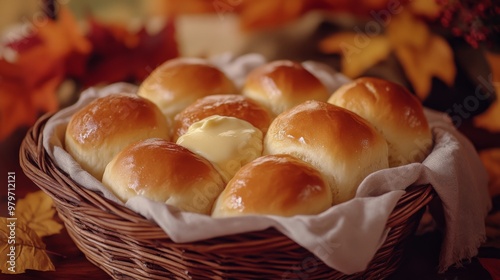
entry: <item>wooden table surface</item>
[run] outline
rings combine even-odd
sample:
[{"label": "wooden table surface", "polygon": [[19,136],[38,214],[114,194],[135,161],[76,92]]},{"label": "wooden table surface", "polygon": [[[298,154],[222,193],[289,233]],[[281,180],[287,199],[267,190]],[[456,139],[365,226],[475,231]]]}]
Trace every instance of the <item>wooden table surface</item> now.
[{"label": "wooden table surface", "polygon": [[[485,247],[480,248],[478,258],[474,258],[470,263],[466,263],[460,268],[452,268],[444,274],[438,274],[436,270],[441,241],[441,236],[436,231],[414,238],[407,248],[399,270],[393,275],[391,279],[469,279],[493,279],[479,262],[479,258],[491,258],[500,260],[500,249]],[[55,266],[56,271],[50,272],[29,271],[23,274],[13,275],[0,274],[0,279],[11,279],[16,280],[35,279],[39,280],[44,279],[110,279],[110,277],[97,267],[89,262],[74,244],[65,229],[59,234],[42,238],[47,246],[48,253]],[[1,143],[0,175],[12,171],[16,173],[16,195],[20,198],[38,189],[24,174],[19,166],[18,153],[19,145],[27,129],[20,129],[11,137]],[[463,133],[471,136],[475,145],[480,149],[496,146],[500,146],[500,134],[491,134],[484,131],[480,131],[469,125],[462,125]],[[6,194],[2,191],[0,198],[0,216],[7,216],[6,209]],[[498,203],[495,204],[495,211],[500,210]]]}]

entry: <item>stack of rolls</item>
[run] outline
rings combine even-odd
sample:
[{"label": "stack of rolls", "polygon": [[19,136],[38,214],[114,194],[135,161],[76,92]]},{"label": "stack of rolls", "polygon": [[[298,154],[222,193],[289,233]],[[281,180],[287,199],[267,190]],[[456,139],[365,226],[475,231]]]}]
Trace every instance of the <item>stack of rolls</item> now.
[{"label": "stack of rolls", "polygon": [[315,215],[355,197],[358,186],[370,174],[379,170],[425,160],[432,147],[432,136],[420,102],[408,90],[392,82],[373,78],[361,78],[344,85],[331,95],[320,80],[299,63],[287,60],[273,61],[256,68],[249,73],[244,87],[238,90],[224,72],[203,59],[179,58],[164,62],[140,85],[137,94],[118,93],[97,99],[74,114],[66,129],[65,148],[81,166],[124,202],[135,196],[143,196],[153,201],[165,203],[184,211],[210,215],[217,218],[242,215],[276,215],[280,216]]}]

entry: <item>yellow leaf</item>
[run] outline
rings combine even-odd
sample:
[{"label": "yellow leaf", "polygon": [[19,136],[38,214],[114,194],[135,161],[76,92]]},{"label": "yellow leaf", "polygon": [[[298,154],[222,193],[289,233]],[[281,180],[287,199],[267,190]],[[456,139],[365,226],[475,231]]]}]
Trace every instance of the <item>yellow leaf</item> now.
[{"label": "yellow leaf", "polygon": [[52,199],[42,191],[38,191],[33,193],[29,193],[25,198],[18,201],[16,208],[16,215],[20,221],[24,222],[28,226],[37,233],[38,236],[43,237],[59,233],[63,227],[62,225],[53,219],[54,215],[56,212],[54,208]]},{"label": "yellow leaf", "polygon": [[415,46],[403,44],[394,46],[396,55],[403,67],[403,68],[417,95],[421,100],[425,100],[431,89],[433,77],[437,77],[449,85],[453,84],[456,73],[456,69],[453,59],[453,54],[452,50],[445,40],[440,37],[435,35],[431,35],[425,45],[420,48]]},{"label": "yellow leaf", "polygon": [[337,53],[342,54],[343,48],[342,49],[342,44],[349,44],[354,45],[353,42],[355,38],[356,34],[351,32],[341,32],[329,36],[324,39],[320,41],[319,46],[320,50],[324,53]]},{"label": "yellow leaf", "polygon": [[393,46],[407,45],[418,48],[424,48],[428,40],[431,35],[430,31],[426,23],[422,20],[413,15],[409,10],[405,10],[393,18],[387,28],[386,34]]},{"label": "yellow leaf", "polygon": [[420,99],[424,100],[430,92],[432,84],[432,78],[436,77],[451,86],[455,80],[456,71],[452,50],[446,41],[440,37],[433,35],[425,21],[417,14],[429,16],[439,10],[439,7],[429,2],[435,0],[417,0],[404,7],[400,13],[394,15],[387,26],[385,32],[376,36],[362,32],[352,33],[339,33],[328,37],[320,42],[320,50],[325,53],[338,53],[342,55],[341,60],[342,72],[352,78],[362,75],[366,70],[387,57],[391,51],[394,51],[400,62],[407,77]]},{"label": "yellow leaf", "polygon": [[8,218],[0,217],[0,253],[1,273],[15,274],[24,273],[28,269],[43,271],[52,271],[56,269],[45,251],[45,245],[35,231],[31,230],[26,224],[19,220]]},{"label": "yellow leaf", "polygon": [[441,37],[436,35],[432,35],[429,40],[429,42],[425,49],[424,54],[420,59],[428,59],[432,63],[427,63],[429,69],[429,73],[438,78],[444,82],[449,86],[452,86],[454,82],[456,74],[456,68],[453,55],[453,51],[447,41]]},{"label": "yellow leaf", "polygon": [[351,58],[343,57],[341,64],[343,71],[347,76],[352,77],[357,77],[363,74],[365,71],[379,62],[384,60],[389,54],[391,50],[389,42],[383,37],[374,37],[371,41],[369,47],[363,48],[361,49],[360,53],[356,55]]},{"label": "yellow leaf", "polygon": [[386,58],[389,54],[391,50],[390,42],[384,36],[378,36],[370,37],[366,34],[354,33],[339,33],[328,37],[321,42],[320,43],[320,49],[326,53],[339,53],[342,55],[341,60],[341,64],[342,72],[349,77],[353,78],[361,75],[368,69]]},{"label": "yellow leaf", "polygon": [[413,14],[411,10],[407,9],[395,17],[387,28],[387,35],[403,68],[417,95],[421,100],[425,100],[430,92],[432,85],[432,78],[437,77],[449,85],[453,84],[456,73],[455,64],[453,58],[453,51],[444,39],[431,33],[428,26],[424,21]]}]

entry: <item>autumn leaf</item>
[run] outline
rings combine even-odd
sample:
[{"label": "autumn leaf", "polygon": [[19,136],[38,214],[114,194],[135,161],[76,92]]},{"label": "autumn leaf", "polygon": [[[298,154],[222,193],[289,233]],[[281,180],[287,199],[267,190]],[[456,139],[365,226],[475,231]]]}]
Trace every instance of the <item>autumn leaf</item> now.
[{"label": "autumn leaf", "polygon": [[[7,137],[14,129],[21,125],[32,125],[40,112],[44,112],[56,110],[58,104],[55,92],[58,83],[62,81],[63,77],[63,71],[61,63],[58,63],[52,54],[46,49],[42,47],[37,47],[18,55],[17,59],[14,63],[0,59],[0,117],[2,125],[0,128],[0,139]],[[35,67],[33,61],[40,61]],[[51,60],[53,64],[47,63]]]},{"label": "autumn leaf", "polygon": [[431,90],[432,84],[432,78],[436,77],[443,81],[450,86],[453,84],[456,72],[452,49],[444,39],[431,33],[428,26],[424,21],[408,11],[406,11],[395,17],[387,29],[387,36],[391,42],[395,53],[404,70],[407,77],[413,86],[415,92],[421,100],[425,100]]},{"label": "autumn leaf", "polygon": [[39,237],[42,237],[60,233],[63,226],[53,219],[56,212],[54,208],[52,199],[42,191],[39,191],[30,193],[24,198],[18,201],[16,208],[16,214],[19,220],[23,222],[36,232]]},{"label": "autumn leaf", "polygon": [[68,73],[81,73],[85,65],[83,57],[90,51],[91,47],[78,28],[75,20],[67,9],[61,7],[57,21],[48,20],[43,24],[33,26],[33,32],[22,37],[17,36],[15,40],[7,41],[4,46],[12,55],[8,58],[0,55],[0,119],[1,123],[0,132],[0,140],[8,136],[13,130],[22,125],[33,125],[40,113],[58,110],[57,89]]},{"label": "autumn leaf", "polygon": [[3,273],[14,274],[23,273],[28,269],[43,271],[54,271],[55,267],[48,256],[45,250],[45,245],[39,236],[23,222],[19,220],[13,220],[9,218],[0,217],[0,254],[1,272]]},{"label": "autumn leaf", "polygon": [[365,34],[361,32],[343,32],[331,35],[320,42],[319,49],[325,53],[334,53],[341,54],[341,62],[342,72],[352,78],[358,77],[377,63],[386,59],[390,53],[394,53],[398,59],[417,96],[422,100],[426,99],[431,90],[433,77],[437,77],[450,86],[453,84],[456,74],[456,69],[453,57],[453,51],[447,42],[442,38],[433,34],[421,16],[433,16],[438,8],[425,0],[420,4],[416,4],[414,0],[398,14],[394,15],[388,24],[384,33],[378,34]]},{"label": "autumn leaf", "polygon": [[425,48],[429,37],[431,33],[428,26],[425,21],[418,18],[408,10],[403,10],[403,12],[393,17],[387,27],[385,36],[389,39],[393,47],[403,47],[410,46],[418,49]]},{"label": "autumn leaf", "polygon": [[364,71],[379,62],[385,59],[389,55],[391,48],[389,41],[386,37],[378,36],[371,38],[365,37],[361,37],[362,35],[355,33],[339,33],[330,36],[322,41],[320,44],[320,49],[325,53],[342,53],[341,64],[342,72],[347,76],[353,78],[362,75]]},{"label": "autumn leaf", "polygon": [[443,38],[435,35],[431,35],[424,46],[420,48],[409,45],[399,45],[395,46],[395,52],[409,80],[412,84],[415,92],[421,100],[425,100],[431,90],[433,77],[437,77],[450,86],[453,84],[456,73],[456,69],[454,64],[452,51],[451,48]]}]

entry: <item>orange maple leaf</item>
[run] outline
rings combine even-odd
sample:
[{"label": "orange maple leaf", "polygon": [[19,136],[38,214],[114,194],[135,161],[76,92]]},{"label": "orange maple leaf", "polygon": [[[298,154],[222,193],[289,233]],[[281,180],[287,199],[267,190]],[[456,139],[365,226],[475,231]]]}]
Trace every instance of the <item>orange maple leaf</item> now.
[{"label": "orange maple leaf", "polygon": [[84,55],[90,53],[91,45],[83,36],[79,30],[75,20],[69,11],[63,7],[59,10],[58,20],[48,20],[38,26],[34,26],[34,33],[15,41],[8,43],[6,47],[15,53],[14,57],[8,60],[0,57],[0,120],[2,125],[0,129],[0,139],[7,137],[13,130],[22,125],[32,125],[40,113],[52,111],[58,109],[57,89],[70,68],[77,72],[84,67],[83,59],[80,65],[73,63],[68,63],[73,55]]}]

